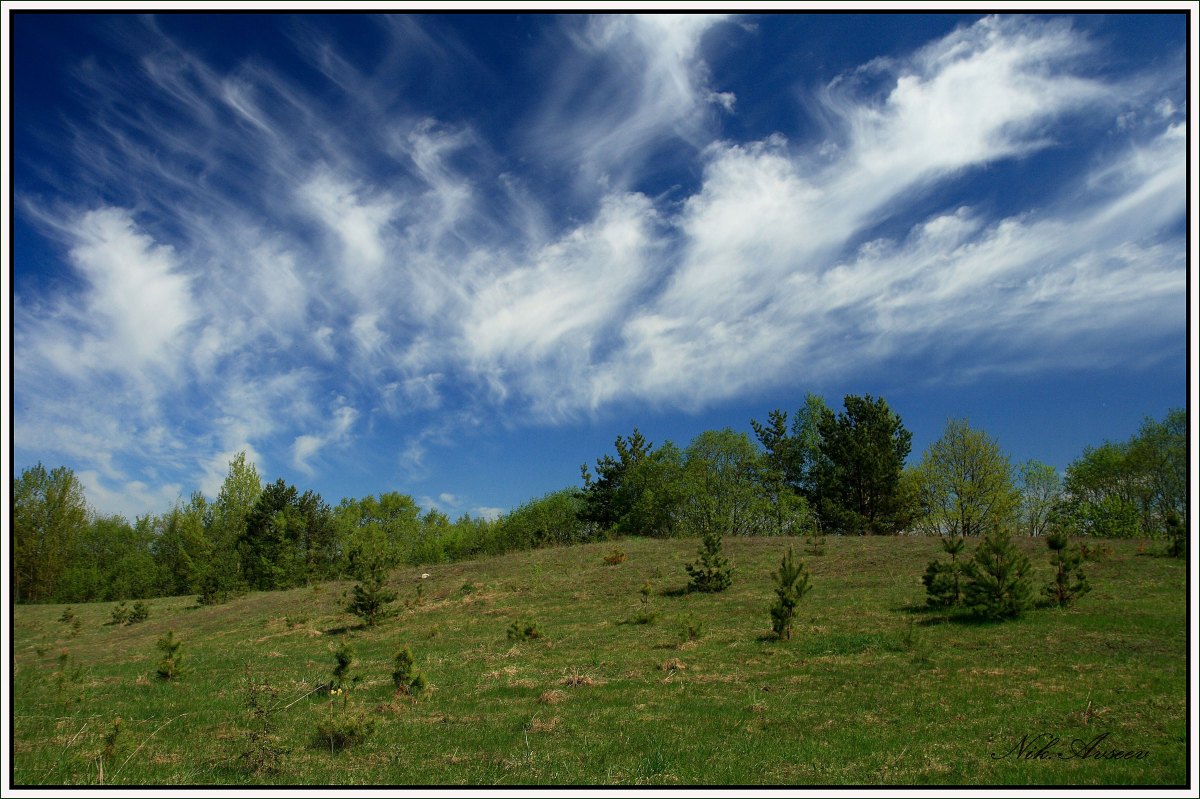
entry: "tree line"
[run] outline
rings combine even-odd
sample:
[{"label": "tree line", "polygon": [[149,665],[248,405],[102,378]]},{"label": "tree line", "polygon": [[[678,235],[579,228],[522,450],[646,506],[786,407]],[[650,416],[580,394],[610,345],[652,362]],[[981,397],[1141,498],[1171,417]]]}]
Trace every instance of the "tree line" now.
[{"label": "tree line", "polygon": [[281,479],[267,485],[243,452],[234,457],[215,499],[196,492],[164,513],[128,519],[89,511],[79,479],[67,468],[26,468],[13,484],[13,597],[18,601],[84,602],[196,594],[202,602],[219,602],[241,591],[279,589],[374,571],[401,564],[429,564],[549,545],[579,543],[613,536],[840,535],[917,533],[977,537],[999,529],[1021,534],[1114,537],[1158,537],[1186,514],[1187,468],[1186,414],[1172,409],[1162,421],[1147,419],[1131,439],[1089,448],[1063,474],[1037,460],[1013,465],[992,436],[954,419],[914,464],[908,464],[912,435],[882,397],[847,395],[836,413],[812,393],[794,413],[772,410],[765,421],[751,420],[754,437],[728,428],[701,432],[683,449],[668,440],[656,447],[637,430],[615,439],[614,451],[581,468],[582,484],[532,500],[495,520],[463,516],[454,521],[436,509],[422,511],[410,496],[392,492],[329,504],[317,492],[301,490]]}]

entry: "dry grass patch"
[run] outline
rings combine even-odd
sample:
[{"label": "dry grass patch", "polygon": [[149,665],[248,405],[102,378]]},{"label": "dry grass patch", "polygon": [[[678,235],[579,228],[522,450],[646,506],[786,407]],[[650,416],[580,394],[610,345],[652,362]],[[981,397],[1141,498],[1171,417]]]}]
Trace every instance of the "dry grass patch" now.
[{"label": "dry grass patch", "polygon": [[539,702],[548,705],[556,705],[566,700],[567,694],[560,690],[553,689],[543,692],[539,697]]},{"label": "dry grass patch", "polygon": [[573,671],[565,676],[560,680],[560,684],[569,687],[590,687],[604,684],[605,681],[599,678]]}]

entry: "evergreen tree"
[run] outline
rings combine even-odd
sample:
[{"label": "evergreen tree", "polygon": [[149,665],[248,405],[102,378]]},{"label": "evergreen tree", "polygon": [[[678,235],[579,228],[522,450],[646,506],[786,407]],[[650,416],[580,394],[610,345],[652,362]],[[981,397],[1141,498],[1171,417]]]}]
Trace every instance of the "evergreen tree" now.
[{"label": "evergreen tree", "polygon": [[352,595],[347,610],[363,619],[367,626],[373,626],[391,614],[392,610],[388,606],[397,599],[397,593],[387,588],[388,571],[393,564],[385,549],[376,542],[369,542],[365,545],[358,547],[352,554],[350,563],[351,573],[359,582],[352,588]]},{"label": "evergreen tree", "polygon": [[897,532],[905,526],[909,516],[899,487],[904,463],[911,449],[911,434],[882,398],[847,395],[844,399],[845,411],[835,415],[826,408],[817,424],[820,454],[814,469],[813,480],[817,511],[827,529],[853,534],[889,534]]},{"label": "evergreen tree", "polygon": [[961,581],[964,566],[956,560],[966,544],[962,537],[942,537],[941,542],[943,549],[950,557],[949,564],[936,559],[930,562],[922,579],[927,591],[927,604],[936,607],[950,607],[961,603],[963,596]]},{"label": "evergreen tree", "polygon": [[685,566],[690,578],[688,589],[709,593],[722,591],[731,585],[733,569],[728,559],[723,556],[721,536],[713,531],[704,535],[698,561]]},{"label": "evergreen tree", "polygon": [[1030,607],[1032,590],[1027,576],[1030,566],[1029,560],[1018,548],[1007,531],[998,528],[985,535],[977,548],[972,561],[964,569],[967,579],[964,591],[965,603],[975,614],[993,619],[1016,618]]},{"label": "evergreen tree", "polygon": [[773,630],[778,638],[790,641],[793,622],[799,602],[811,589],[809,572],[802,561],[798,563],[793,560],[793,551],[790,546],[778,571],[771,573],[776,586],[775,590],[776,600],[770,610]]},{"label": "evergreen tree", "polygon": [[394,669],[392,677],[395,688],[397,694],[412,695],[418,694],[428,686],[425,676],[415,667],[415,660],[409,647],[405,646],[397,654],[394,659]]},{"label": "evergreen tree", "polygon": [[585,463],[580,467],[584,486],[584,506],[579,516],[583,521],[596,523],[601,529],[606,530],[617,525],[637,498],[622,490],[627,472],[649,455],[653,446],[636,427],[628,440],[618,435],[615,441],[616,459],[607,454],[596,461],[596,478],[592,477]]},{"label": "evergreen tree", "polygon": [[1046,586],[1045,591],[1052,602],[1060,606],[1065,606],[1070,604],[1081,595],[1089,591],[1090,587],[1082,570],[1083,557],[1078,547],[1071,544],[1066,532],[1056,531],[1046,537],[1047,544],[1052,553],[1051,563],[1055,568],[1055,578]]},{"label": "evergreen tree", "polygon": [[1186,554],[1187,544],[1187,527],[1176,511],[1172,510],[1167,513],[1165,522],[1168,539],[1168,554],[1173,557],[1181,557]]}]

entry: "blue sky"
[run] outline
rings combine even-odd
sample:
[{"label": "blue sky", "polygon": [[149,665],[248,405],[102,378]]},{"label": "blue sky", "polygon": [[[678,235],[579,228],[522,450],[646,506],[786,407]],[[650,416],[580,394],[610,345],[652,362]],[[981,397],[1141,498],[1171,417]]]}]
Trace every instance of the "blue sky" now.
[{"label": "blue sky", "polygon": [[796,409],[810,390],[839,407],[844,393],[884,395],[912,430],[915,459],[953,416],[993,433],[1015,462],[1035,457],[1062,469],[1088,445],[1130,436],[1143,418],[1186,404],[1186,26],[1183,14],[1006,16],[866,13],[752,16],[418,15],[18,15],[13,18],[13,442],[17,471],[38,461],[73,468],[99,512],[158,513],[197,489],[214,496],[232,454],[245,449],[264,475],[320,491],[327,500],[398,490],[449,513],[491,514],[566,485],[635,424],[655,443],[727,426],[743,431],[773,408]]}]

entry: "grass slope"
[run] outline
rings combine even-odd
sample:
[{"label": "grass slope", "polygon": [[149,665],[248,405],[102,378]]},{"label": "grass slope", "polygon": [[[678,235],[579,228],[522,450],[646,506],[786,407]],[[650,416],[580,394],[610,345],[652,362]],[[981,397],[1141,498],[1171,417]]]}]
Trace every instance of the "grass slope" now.
[{"label": "grass slope", "polygon": [[[1185,570],[1182,561],[1138,554],[1136,542],[1112,542],[1109,558],[1086,566],[1094,590],[1070,610],[1036,610],[1018,622],[982,625],[925,610],[920,574],[941,548],[934,539],[833,538],[822,556],[803,555],[814,576],[791,642],[770,641],[771,573],[792,539],[725,539],[737,570],[732,588],[719,595],[685,594],[684,564],[696,558],[696,540],[625,540],[626,563],[604,564],[612,543],[560,548],[395,572],[392,581],[404,600],[398,615],[369,630],[342,610],[347,583],[248,595],[221,606],[197,608],[192,597],[150,601],[151,619],[135,626],[106,626],[112,605],[74,606],[83,628],[73,637],[59,606],[17,606],[14,612],[14,781],[16,785],[97,783],[112,784],[764,784],[1109,784],[1182,785],[1186,780]],[[254,770],[246,674],[277,689],[273,715],[277,772]],[[362,676],[343,709],[340,700],[305,694],[331,674],[334,646],[344,639],[356,650],[352,673]],[[358,710],[375,723],[372,735],[336,753],[316,735],[319,722]],[[432,688],[419,698],[395,697],[391,681],[392,657],[407,642]],[[183,642],[181,679],[158,681],[156,641],[171,629]],[[1057,757],[1107,732],[1095,751],[1143,750],[1143,759]],[[512,643],[505,630],[516,619],[536,621],[545,637]],[[1049,579],[1048,553],[1040,541],[1025,540],[1039,584]],[[652,583],[653,624],[635,624],[645,581]],[[1042,733],[1060,738],[1043,758],[1022,758],[1012,751],[1026,735],[1028,756],[1049,740]],[[703,628],[697,641],[683,632],[689,622]],[[118,716],[121,730],[104,750]]]}]

